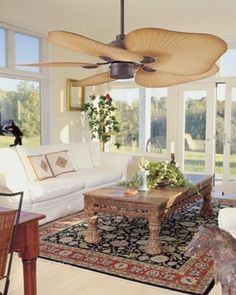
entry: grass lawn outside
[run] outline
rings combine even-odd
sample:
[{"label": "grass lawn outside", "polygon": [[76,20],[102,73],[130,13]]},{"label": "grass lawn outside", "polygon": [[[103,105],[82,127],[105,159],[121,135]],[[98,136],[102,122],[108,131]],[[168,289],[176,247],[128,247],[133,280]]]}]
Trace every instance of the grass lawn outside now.
[{"label": "grass lawn outside", "polygon": [[[197,152],[187,151],[185,153],[185,171],[192,172],[204,172],[205,153],[201,152]],[[215,174],[219,174],[217,175],[223,174],[223,154],[216,154],[215,157]],[[236,155],[231,155],[230,160],[230,169],[231,175],[236,175]]]}]

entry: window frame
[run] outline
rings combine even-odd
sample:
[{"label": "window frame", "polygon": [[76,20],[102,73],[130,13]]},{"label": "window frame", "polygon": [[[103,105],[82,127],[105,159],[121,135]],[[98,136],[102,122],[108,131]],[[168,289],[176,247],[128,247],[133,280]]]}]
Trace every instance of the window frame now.
[{"label": "window frame", "polygon": [[49,58],[49,48],[48,43],[45,35],[26,30],[15,26],[0,22],[0,28],[5,29],[5,36],[6,58],[6,67],[0,67],[0,77],[3,78],[15,79],[31,81],[39,82],[40,88],[39,92],[40,94],[40,144],[49,144],[51,141],[51,128],[52,124],[51,119],[51,114],[52,110],[50,81],[51,79],[50,70],[45,68],[40,68],[39,72],[34,72],[16,69],[14,65],[15,63],[15,33],[19,33],[39,39],[39,61],[46,60]]},{"label": "window frame", "polygon": [[5,67],[4,66],[0,66],[0,69],[4,69],[5,68],[7,64],[7,54],[8,56],[7,51],[7,32],[5,28],[0,26],[1,29],[4,30],[4,37],[5,41],[4,39],[5,43],[4,45],[5,49]]},{"label": "window frame", "polygon": [[[109,87],[110,90],[115,89],[121,89],[123,90],[128,89],[132,89],[134,88],[139,90],[139,151],[138,155],[146,153],[146,147],[148,139],[151,137],[151,119],[150,114],[151,108],[151,104],[150,100],[145,99],[147,98],[145,97],[149,95],[150,88],[144,88],[140,86],[133,81],[116,81],[118,82],[113,82]],[[168,139],[169,129],[170,127],[168,123],[169,122],[168,118],[170,115],[170,104],[168,103],[171,93],[170,88],[167,88],[167,125],[166,144],[167,148],[168,146]],[[148,156],[158,156],[161,160],[161,158],[166,159],[167,155],[168,154],[152,153],[148,153]],[[138,153],[132,153],[135,155]]]}]

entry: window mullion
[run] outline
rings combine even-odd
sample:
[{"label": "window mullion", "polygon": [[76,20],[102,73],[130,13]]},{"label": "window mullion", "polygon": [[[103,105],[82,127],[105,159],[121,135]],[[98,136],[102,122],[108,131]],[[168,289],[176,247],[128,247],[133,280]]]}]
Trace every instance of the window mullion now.
[{"label": "window mullion", "polygon": [[140,88],[139,91],[140,98],[139,117],[139,151],[142,152],[146,152],[146,146],[151,133],[150,132],[150,97],[147,93],[149,89]]},{"label": "window mullion", "polygon": [[13,70],[16,68],[14,67],[15,61],[15,40],[14,31],[9,29],[7,31],[7,68]]}]

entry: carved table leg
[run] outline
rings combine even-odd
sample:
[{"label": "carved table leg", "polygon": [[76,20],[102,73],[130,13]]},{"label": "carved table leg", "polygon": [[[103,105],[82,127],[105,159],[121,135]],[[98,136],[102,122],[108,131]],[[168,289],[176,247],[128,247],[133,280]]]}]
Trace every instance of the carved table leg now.
[{"label": "carved table leg", "polygon": [[100,233],[98,232],[97,228],[98,216],[91,212],[87,215],[88,217],[88,227],[85,233],[85,239],[84,237],[85,242],[94,244],[98,243],[101,239]]},{"label": "carved table leg", "polygon": [[158,218],[149,217],[149,239],[145,247],[145,252],[148,254],[154,255],[155,254],[159,254],[161,253],[160,238],[160,223],[158,219]]},{"label": "carved table leg", "polygon": [[211,201],[212,197],[211,194],[211,190],[210,192],[203,195],[203,204],[201,210],[201,212],[200,212],[202,216],[207,217],[211,216],[213,212],[211,205]]}]

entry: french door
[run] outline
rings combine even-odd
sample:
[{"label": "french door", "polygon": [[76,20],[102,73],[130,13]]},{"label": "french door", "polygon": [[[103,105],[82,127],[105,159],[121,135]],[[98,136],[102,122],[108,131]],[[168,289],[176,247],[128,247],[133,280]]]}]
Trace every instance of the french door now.
[{"label": "french door", "polygon": [[215,146],[215,110],[216,106],[215,91],[215,83],[199,83],[195,85],[183,85],[179,87],[178,104],[179,115],[178,116],[178,135],[179,133],[178,144],[180,147],[178,155],[178,159],[181,168],[184,172],[208,174],[214,174]]},{"label": "french door", "polygon": [[236,192],[236,82],[227,82],[225,89],[225,112],[224,135],[224,144],[223,165],[223,187],[222,191],[226,194]]}]

